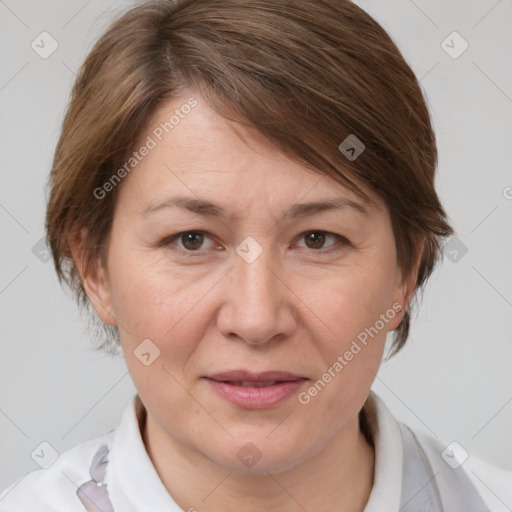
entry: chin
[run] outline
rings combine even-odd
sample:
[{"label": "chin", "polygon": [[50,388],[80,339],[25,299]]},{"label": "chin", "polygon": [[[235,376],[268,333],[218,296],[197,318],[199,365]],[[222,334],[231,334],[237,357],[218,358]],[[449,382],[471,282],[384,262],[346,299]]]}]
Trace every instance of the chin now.
[{"label": "chin", "polygon": [[212,453],[206,454],[210,460],[229,471],[239,474],[262,475],[266,475],[269,473],[279,473],[290,469],[297,465],[299,462],[296,446],[284,446],[281,438],[277,438],[272,442],[263,438],[259,441],[250,442],[248,437],[244,437],[244,441],[234,442],[227,446],[221,447],[222,451],[219,453]]}]

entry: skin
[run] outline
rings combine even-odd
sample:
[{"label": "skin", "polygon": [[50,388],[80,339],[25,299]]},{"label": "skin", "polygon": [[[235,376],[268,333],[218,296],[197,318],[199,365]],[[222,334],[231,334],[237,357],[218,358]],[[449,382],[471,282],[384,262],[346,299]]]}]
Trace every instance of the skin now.
[{"label": "skin", "polygon": [[[198,104],[137,166],[121,183],[108,249],[107,267],[84,267],[80,245],[71,247],[87,293],[101,320],[119,328],[127,365],[148,415],[142,439],[163,484],[181,508],[205,511],[318,510],[363,511],[373,485],[374,451],[359,430],[358,417],[380,364],[387,332],[397,328],[403,316],[398,314],[307,404],[300,403],[295,395],[272,407],[251,410],[231,404],[215,392],[203,375],[234,369],[289,371],[309,379],[301,391],[307,390],[349,348],[353,340],[397,302],[406,307],[413,293],[417,268],[404,280],[398,267],[389,212],[380,198],[370,193],[377,204],[364,215],[350,207],[293,219],[282,217],[293,204],[335,197],[361,202],[357,196],[333,180],[305,168],[266,143],[258,133],[225,120],[210,109],[197,93]],[[240,219],[208,217],[177,208],[161,209],[144,216],[140,212],[175,195],[208,199]],[[141,142],[190,97],[191,93],[162,105]],[[247,263],[235,250],[248,235],[254,238],[264,251],[253,263]],[[143,365],[133,352],[148,337],[161,352],[149,366]],[[256,465],[248,469],[236,455],[247,442],[252,442],[263,455]],[[159,243],[171,235],[193,230],[204,232],[204,238],[178,238],[164,246]],[[316,231],[318,240],[312,242],[306,233]],[[346,246],[332,233],[349,239]]]}]

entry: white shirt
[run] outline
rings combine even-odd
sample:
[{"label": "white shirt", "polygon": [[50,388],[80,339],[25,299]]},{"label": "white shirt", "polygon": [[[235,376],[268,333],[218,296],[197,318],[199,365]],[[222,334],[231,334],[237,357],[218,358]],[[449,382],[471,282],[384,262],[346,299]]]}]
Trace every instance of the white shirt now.
[{"label": "white shirt", "polygon": [[[78,445],[64,452],[47,468],[31,472],[20,478],[0,494],[0,512],[83,512],[87,510],[77,495],[77,488],[91,480],[90,467],[94,456],[103,444],[108,448],[108,462],[104,480],[114,512],[182,512],[181,508],[176,504],[162,483],[148,455],[141,435],[139,421],[143,414],[142,404],[136,393],[124,411],[120,425],[109,433]],[[371,392],[365,405],[365,409],[375,447],[375,471],[374,484],[364,512],[400,512],[402,497],[402,475],[404,444],[401,430],[405,427],[397,421],[386,406],[375,393]],[[498,468],[470,455],[462,466],[491,512],[510,512],[512,508],[512,473]],[[441,456],[440,442],[416,432],[416,436],[440,487],[450,485],[450,472],[454,471]],[[445,508],[443,512],[465,512],[459,510]]]}]

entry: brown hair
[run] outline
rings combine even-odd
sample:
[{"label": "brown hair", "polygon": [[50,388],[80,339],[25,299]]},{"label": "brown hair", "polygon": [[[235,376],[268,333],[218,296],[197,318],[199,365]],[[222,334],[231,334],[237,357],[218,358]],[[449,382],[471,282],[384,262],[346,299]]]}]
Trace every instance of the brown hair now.
[{"label": "brown hair", "polygon": [[[225,117],[256,128],[265,138],[294,160],[322,175],[328,175],[369,201],[364,187],[381,196],[389,209],[396,243],[398,265],[407,277],[415,261],[415,240],[423,240],[424,247],[416,283],[418,291],[426,281],[441,255],[441,239],[453,233],[433,186],[438,153],[429,113],[416,77],[385,30],[359,7],[347,0],[172,0],[146,2],[133,8],[113,22],[88,55],[76,79],[56,150],[48,185],[50,190],[46,219],[47,239],[60,283],[64,280],[75,293],[79,305],[90,306],[70,250],[69,239],[85,227],[88,232],[84,245],[87,264],[104,261],[119,185],[100,201],[93,191],[108,181],[130,156],[135,144],[161,104],[188,89],[201,94],[212,108]],[[351,160],[338,147],[349,135],[355,135],[365,145],[364,153]],[[394,338],[394,353],[400,349],[408,338],[410,315],[407,310]],[[108,337],[98,349],[116,348],[119,343],[118,329],[103,325]]]}]

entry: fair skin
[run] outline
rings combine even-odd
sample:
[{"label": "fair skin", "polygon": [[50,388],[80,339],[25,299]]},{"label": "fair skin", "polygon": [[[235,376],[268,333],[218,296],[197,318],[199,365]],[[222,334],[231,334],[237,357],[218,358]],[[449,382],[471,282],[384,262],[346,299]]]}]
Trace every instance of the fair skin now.
[{"label": "fair skin", "polygon": [[[413,293],[414,273],[404,280],[398,268],[389,212],[378,196],[371,195],[378,205],[368,206],[366,214],[348,206],[294,218],[283,214],[295,204],[338,198],[361,202],[360,198],[328,177],[310,171],[270,146],[255,132],[229,122],[212,111],[197,93],[198,104],[126,177],[119,192],[108,249],[107,268],[83,266],[82,253],[76,245],[72,248],[87,293],[101,320],[119,328],[126,363],[148,415],[142,440],[164,486],[183,510],[193,507],[202,511],[280,511],[327,510],[362,512],[373,485],[374,451],[359,430],[358,417],[380,363],[387,332],[397,328],[403,316],[399,313],[307,404],[300,403],[296,394],[271,407],[250,410],[230,403],[212,389],[204,375],[232,369],[289,371],[307,378],[301,390],[307,390],[347,350],[360,332],[371,326],[396,303],[406,307]],[[205,199],[226,210],[228,217],[222,219],[174,207],[159,209],[145,215],[140,212],[175,196]],[[175,109],[185,103],[190,94],[162,105],[140,141],[144,142],[154,127],[169,119]],[[139,344],[148,337],[160,349],[160,355],[147,367],[133,354]],[[249,264],[235,250],[248,235],[255,239],[264,252]],[[263,456],[249,469],[236,455],[250,441]],[[202,233],[178,237],[164,246],[159,243],[173,235],[191,231]],[[345,246],[335,235],[345,237],[351,243]],[[312,231],[318,234],[312,241],[306,234]]]}]

